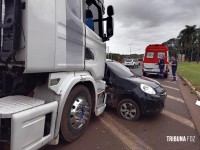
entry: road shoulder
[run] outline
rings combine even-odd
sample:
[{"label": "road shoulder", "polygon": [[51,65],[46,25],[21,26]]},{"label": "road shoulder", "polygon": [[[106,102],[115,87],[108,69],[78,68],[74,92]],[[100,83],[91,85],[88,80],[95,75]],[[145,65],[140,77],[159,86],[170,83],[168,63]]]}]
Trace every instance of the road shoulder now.
[{"label": "road shoulder", "polygon": [[200,136],[200,116],[199,118],[200,112],[200,107],[195,104],[198,99],[198,98],[194,93],[181,78],[178,82],[179,87],[183,96],[184,100],[191,115],[192,119],[199,134]]}]

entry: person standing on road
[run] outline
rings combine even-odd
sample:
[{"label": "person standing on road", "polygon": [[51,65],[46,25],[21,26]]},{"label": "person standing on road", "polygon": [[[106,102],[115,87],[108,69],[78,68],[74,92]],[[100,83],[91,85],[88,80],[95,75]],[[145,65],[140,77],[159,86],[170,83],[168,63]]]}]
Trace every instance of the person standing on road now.
[{"label": "person standing on road", "polygon": [[163,73],[165,66],[164,56],[162,56],[164,55],[160,56],[160,59],[158,63],[160,71],[159,76],[159,78],[163,78]]},{"label": "person standing on road", "polygon": [[172,57],[172,60],[171,64],[172,70],[173,80],[171,81],[176,81],[176,73],[178,62],[175,58],[176,57]]}]

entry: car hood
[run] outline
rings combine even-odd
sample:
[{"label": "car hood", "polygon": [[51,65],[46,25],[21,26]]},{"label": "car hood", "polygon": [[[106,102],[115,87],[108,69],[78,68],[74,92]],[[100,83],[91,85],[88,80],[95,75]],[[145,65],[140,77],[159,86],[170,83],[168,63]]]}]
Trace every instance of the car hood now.
[{"label": "car hood", "polygon": [[132,82],[135,83],[141,84],[145,84],[155,89],[160,86],[160,85],[154,82],[149,81],[141,78],[139,77],[129,77],[131,78],[127,78],[127,80]]},{"label": "car hood", "polygon": [[141,76],[142,79],[153,82],[159,85],[161,85],[159,81],[158,83],[158,81],[147,77]]}]

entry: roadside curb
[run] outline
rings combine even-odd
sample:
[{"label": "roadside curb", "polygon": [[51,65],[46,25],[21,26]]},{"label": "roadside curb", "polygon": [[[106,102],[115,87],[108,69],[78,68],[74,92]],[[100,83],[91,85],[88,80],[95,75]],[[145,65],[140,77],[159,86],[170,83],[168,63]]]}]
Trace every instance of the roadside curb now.
[{"label": "roadside curb", "polygon": [[200,92],[196,91],[195,87],[193,87],[191,83],[184,77],[179,73],[178,72],[179,77],[185,82],[187,82],[185,83],[189,86],[199,99],[200,99]]},{"label": "roadside curb", "polygon": [[[181,91],[183,97],[186,105],[192,118],[192,120],[199,135],[200,138],[200,120],[199,116],[200,112],[199,106],[198,106],[195,104],[197,99],[196,98],[200,99],[200,95],[199,92],[195,90],[195,89],[188,80],[179,73],[178,74],[179,76],[181,81],[179,83],[179,87],[182,86]],[[191,93],[190,89],[191,89],[193,94],[192,99],[190,96],[190,91]],[[185,85],[189,85],[188,86],[184,86],[185,82],[187,84]]]}]

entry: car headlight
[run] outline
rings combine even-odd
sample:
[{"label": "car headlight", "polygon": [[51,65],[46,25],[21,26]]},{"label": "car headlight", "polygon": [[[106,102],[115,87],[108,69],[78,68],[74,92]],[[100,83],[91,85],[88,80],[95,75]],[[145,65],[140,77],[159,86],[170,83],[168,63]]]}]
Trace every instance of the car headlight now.
[{"label": "car headlight", "polygon": [[151,87],[145,84],[140,84],[140,87],[142,91],[146,93],[151,95],[155,95],[156,93],[156,91]]}]

